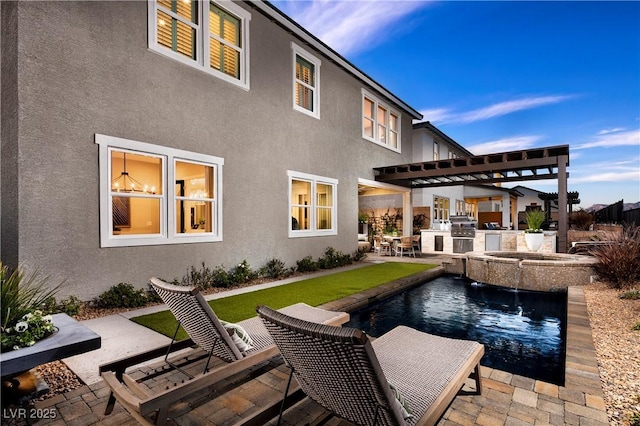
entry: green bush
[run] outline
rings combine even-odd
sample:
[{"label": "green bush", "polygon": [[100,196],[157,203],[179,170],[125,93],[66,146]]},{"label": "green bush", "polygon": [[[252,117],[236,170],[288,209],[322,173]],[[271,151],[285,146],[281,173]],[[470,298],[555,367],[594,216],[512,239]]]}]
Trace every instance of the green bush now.
[{"label": "green bush", "polygon": [[591,254],[598,259],[595,269],[600,278],[608,283],[611,287],[619,289],[632,287],[640,278],[640,227],[633,225],[625,228],[622,233],[615,236],[611,244],[598,245],[591,250]]},{"label": "green bush", "polygon": [[635,331],[640,331],[640,322],[637,322],[633,327],[632,325],[632,330]]},{"label": "green bush", "polygon": [[92,305],[97,308],[103,309],[118,308],[129,308],[146,306],[148,302],[148,298],[144,289],[135,289],[133,285],[128,283],[119,283],[100,295],[92,301]]},{"label": "green bush", "polygon": [[223,265],[222,265],[215,268],[213,272],[213,276],[212,287],[221,288],[227,288],[234,284],[230,275]]},{"label": "green bush", "polygon": [[639,411],[635,411],[628,415],[629,423],[630,426],[640,426],[640,413]]},{"label": "green bush", "polygon": [[640,290],[631,290],[621,294],[618,296],[620,299],[627,300],[636,300],[640,299]]},{"label": "green bush", "polygon": [[327,247],[323,256],[318,259],[318,264],[319,268],[324,269],[332,269],[338,267],[347,265],[352,263],[351,256],[345,254],[340,251],[336,250],[332,247]]},{"label": "green bush", "polygon": [[363,260],[367,257],[367,251],[363,248],[359,248],[353,253],[352,257],[352,261],[355,262],[359,262]]},{"label": "green bush", "polygon": [[232,284],[240,284],[245,283],[257,278],[257,273],[254,272],[246,260],[244,260],[230,270],[229,275]]},{"label": "green bush", "polygon": [[195,287],[201,290],[205,290],[214,286],[215,278],[215,272],[205,265],[204,260],[201,264],[201,269],[196,269],[196,266],[191,266],[187,274],[182,281],[183,285],[190,285]]},{"label": "green bush", "polygon": [[260,275],[266,278],[274,279],[283,278],[291,275],[292,271],[293,270],[285,268],[285,263],[277,258],[273,258],[266,263],[260,270]]},{"label": "green bush", "polygon": [[317,262],[313,260],[312,256],[307,256],[297,261],[297,271],[302,273],[305,272],[311,272],[316,271],[320,268]]}]

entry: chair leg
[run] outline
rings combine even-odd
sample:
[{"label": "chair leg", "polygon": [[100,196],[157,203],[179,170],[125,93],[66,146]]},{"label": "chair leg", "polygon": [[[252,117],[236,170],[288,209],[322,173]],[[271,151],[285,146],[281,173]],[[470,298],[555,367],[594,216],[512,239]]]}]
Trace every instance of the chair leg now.
[{"label": "chair leg", "polygon": [[287,398],[290,386],[293,376],[293,368],[291,368],[285,391],[281,405],[277,423],[277,426],[280,426]]}]

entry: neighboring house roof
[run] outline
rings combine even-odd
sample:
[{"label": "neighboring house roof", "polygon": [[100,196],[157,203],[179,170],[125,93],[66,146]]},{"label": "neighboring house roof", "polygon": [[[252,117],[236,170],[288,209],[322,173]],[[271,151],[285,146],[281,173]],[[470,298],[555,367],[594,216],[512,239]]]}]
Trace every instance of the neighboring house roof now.
[{"label": "neighboring house roof", "polygon": [[392,93],[342,56],[285,14],[268,1],[246,1],[247,4],[257,9],[269,17],[275,22],[314,48],[347,72],[351,74],[356,78],[379,93],[379,94],[411,115],[413,119],[419,120],[423,118],[422,114],[417,111]]},{"label": "neighboring house roof", "polygon": [[423,121],[425,122],[420,122],[413,125],[413,130],[420,129],[424,129],[430,132],[434,135],[444,140],[449,145],[454,147],[458,150],[465,156],[474,156],[474,154],[469,151],[447,135],[440,130],[428,121]]},{"label": "neighboring house roof", "polygon": [[500,191],[507,192],[512,195],[516,197],[520,197],[524,196],[524,194],[514,188],[510,188],[506,187],[491,185],[471,185],[469,186],[474,186],[482,188],[487,188],[487,189]]}]

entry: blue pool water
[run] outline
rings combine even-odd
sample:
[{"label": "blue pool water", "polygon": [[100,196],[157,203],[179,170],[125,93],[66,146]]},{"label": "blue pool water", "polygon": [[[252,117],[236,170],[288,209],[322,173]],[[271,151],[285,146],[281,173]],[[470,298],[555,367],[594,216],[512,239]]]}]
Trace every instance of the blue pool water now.
[{"label": "blue pool water", "polygon": [[350,322],[345,326],[360,328],[372,336],[378,337],[398,325],[404,325],[436,335],[477,341],[485,344],[485,354],[481,362],[482,365],[559,385],[564,383],[565,342],[567,293],[549,293],[521,291],[486,285],[477,285],[453,276],[443,276],[352,313]]}]

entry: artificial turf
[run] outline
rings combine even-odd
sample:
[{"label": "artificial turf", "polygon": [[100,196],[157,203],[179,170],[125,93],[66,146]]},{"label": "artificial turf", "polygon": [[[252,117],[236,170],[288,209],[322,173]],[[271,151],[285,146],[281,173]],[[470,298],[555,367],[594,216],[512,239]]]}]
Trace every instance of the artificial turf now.
[{"label": "artificial turf", "polygon": [[[262,303],[276,310],[296,303],[303,302],[312,306],[318,306],[386,283],[401,278],[435,267],[437,265],[408,263],[388,262],[303,280],[291,283],[223,298],[215,299],[208,302],[218,317],[230,322],[237,322],[255,316],[255,308]],[[133,321],[172,338],[178,323],[169,310],[156,313],[132,318]],[[180,340],[187,337],[186,333],[181,329],[176,339]]]}]

